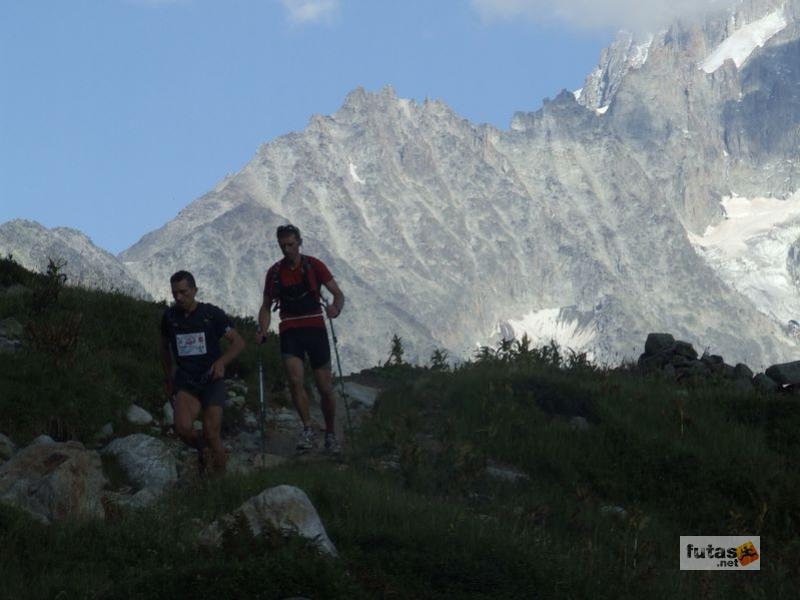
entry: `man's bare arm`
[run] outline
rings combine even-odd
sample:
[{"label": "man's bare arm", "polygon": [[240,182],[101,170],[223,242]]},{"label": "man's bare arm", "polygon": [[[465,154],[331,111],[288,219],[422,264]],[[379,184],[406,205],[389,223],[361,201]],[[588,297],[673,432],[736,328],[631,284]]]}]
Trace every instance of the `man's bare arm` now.
[{"label": "man's bare arm", "polygon": [[331,280],[323,284],[333,295],[333,303],[327,307],[327,313],[330,318],[335,318],[340,314],[344,307],[345,303],[345,298],[343,293],[333,277]]},{"label": "man's bare arm", "polygon": [[264,295],[263,301],[258,314],[258,320],[260,335],[257,331],[256,337],[258,342],[260,343],[266,335],[271,322],[271,316],[270,307],[272,302],[270,297],[266,294]]},{"label": "man's bare arm", "polygon": [[218,379],[224,377],[225,367],[235,360],[237,356],[241,353],[245,346],[245,341],[237,331],[231,328],[222,336],[231,343],[223,355],[212,365],[211,370],[213,379]]}]

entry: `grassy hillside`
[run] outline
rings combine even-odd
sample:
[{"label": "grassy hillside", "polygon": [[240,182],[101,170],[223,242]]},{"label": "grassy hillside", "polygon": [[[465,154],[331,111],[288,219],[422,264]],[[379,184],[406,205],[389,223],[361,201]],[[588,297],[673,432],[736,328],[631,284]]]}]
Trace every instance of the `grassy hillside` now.
[{"label": "grassy hillside", "polygon": [[[455,370],[398,365],[370,371],[369,378],[386,386],[371,419],[365,422],[341,463],[289,463],[271,470],[178,488],[152,510],[126,511],[103,523],[40,526],[16,509],[0,506],[0,598],[476,598],[790,598],[800,586],[800,424],[797,396],[742,391],[722,381],[681,385],[640,375],[632,369],[601,370],[554,347],[535,349],[507,345]],[[0,294],[0,320],[10,316],[31,324],[22,351],[0,355],[0,430],[22,445],[40,433],[89,442],[94,431],[110,419],[124,432],[120,411],[133,400],[156,413],[164,401],[157,355],[158,325],[163,305],[135,301],[120,295],[66,288],[44,309],[38,308],[48,278],[29,274],[7,260],[0,262],[0,287],[19,282],[27,288],[17,295]],[[201,527],[265,488],[285,482],[306,490],[340,553],[339,560],[323,559],[297,540],[236,538],[219,551],[196,551],[193,541]],[[761,535],[763,546],[761,572],[681,572],[678,568],[679,535]],[[275,392],[284,388],[275,338],[270,338],[265,366]],[[236,368],[256,391],[254,347],[250,345]],[[514,481],[487,475],[487,465],[499,473],[523,473]],[[253,321],[237,320],[237,327],[251,340]],[[74,332],[78,313],[81,323],[73,345],[58,337]]]}]

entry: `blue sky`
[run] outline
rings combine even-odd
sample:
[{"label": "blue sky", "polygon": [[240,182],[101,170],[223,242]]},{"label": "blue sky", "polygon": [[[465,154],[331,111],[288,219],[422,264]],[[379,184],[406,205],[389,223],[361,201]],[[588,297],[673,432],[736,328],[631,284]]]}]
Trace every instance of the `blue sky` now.
[{"label": "blue sky", "polygon": [[442,99],[463,117],[506,129],[515,110],[538,110],[543,98],[580,86],[613,36],[610,22],[571,24],[545,13],[537,0],[49,0],[0,0],[0,223],[17,217],[80,229],[102,247],[116,254],[175,216],[185,206],[210,189],[228,173],[238,171],[252,158],[259,145],[286,133],[303,129],[311,115],[334,113],[349,91],[360,85],[373,92],[390,83],[401,97]]}]

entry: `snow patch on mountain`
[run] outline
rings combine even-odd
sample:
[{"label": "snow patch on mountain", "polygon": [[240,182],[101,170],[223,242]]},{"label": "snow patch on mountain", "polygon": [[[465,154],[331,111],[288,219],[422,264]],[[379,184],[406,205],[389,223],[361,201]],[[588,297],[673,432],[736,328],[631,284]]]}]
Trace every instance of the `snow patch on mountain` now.
[{"label": "snow patch on mountain", "polygon": [[689,233],[689,238],[695,249],[717,272],[726,283],[752,300],[760,311],[784,323],[800,315],[800,298],[788,270],[787,261],[792,244],[800,238],[800,191],[788,199],[765,198],[725,197],[722,202],[725,213],[724,220],[717,225],[711,226],[700,236]]},{"label": "snow patch on mountain", "polygon": [[760,19],[745,26],[735,32],[715,48],[713,52],[700,64],[699,68],[710,74],[719,69],[727,59],[733,60],[738,69],[744,63],[756,48],[760,48],[770,39],[785,28],[788,24],[783,7]]},{"label": "snow patch on mountain", "polygon": [[550,308],[530,312],[518,319],[508,319],[498,326],[497,332],[502,334],[504,338],[508,339],[512,337],[518,340],[524,335],[528,336],[534,346],[540,346],[555,341],[561,348],[568,348],[578,351],[590,350],[586,354],[591,357],[590,347],[598,334],[593,325],[583,325],[576,319],[565,318],[562,308]]},{"label": "snow patch on mountain", "polygon": [[357,183],[362,185],[366,183],[366,181],[359,177],[356,169],[356,165],[350,161],[349,168],[350,174],[353,180]]},{"label": "snow patch on mountain", "polygon": [[646,62],[649,55],[649,51],[654,39],[653,35],[650,33],[645,41],[637,44],[633,44],[629,52],[628,62],[631,68],[638,69],[642,67]]}]

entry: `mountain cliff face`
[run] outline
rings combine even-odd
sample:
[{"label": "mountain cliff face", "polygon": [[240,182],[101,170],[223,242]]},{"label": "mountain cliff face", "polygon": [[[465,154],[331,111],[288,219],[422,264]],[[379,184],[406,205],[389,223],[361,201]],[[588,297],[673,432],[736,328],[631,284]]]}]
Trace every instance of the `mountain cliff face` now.
[{"label": "mountain cliff face", "polygon": [[[277,225],[292,221],[304,231],[304,251],[327,262],[349,301],[336,329],[348,371],[385,359],[393,332],[404,338],[408,357],[425,362],[435,346],[464,357],[478,345],[526,332],[542,343],[550,339],[608,361],[636,355],[647,332],[661,330],[754,366],[791,358],[796,347],[786,318],[796,310],[797,228],[781,216],[791,204],[800,168],[797,151],[800,128],[800,0],[744,2],[699,24],[677,23],[667,30],[638,38],[626,34],[608,49],[580,92],[563,92],[536,112],[515,114],[508,132],[467,122],[439,101],[416,102],[398,98],[390,87],[375,94],[357,88],[333,116],[314,116],[306,129],[263,145],[249,164],[119,256],[155,298],[166,298],[169,274],[182,267],[195,272],[202,297],[240,314],[256,314],[266,268],[281,256],[273,235]],[[753,207],[768,198],[772,212],[771,227],[720,229],[732,198]],[[782,230],[778,247],[764,239]]]},{"label": "mountain cliff face", "polygon": [[35,222],[23,220],[15,220],[0,224],[0,255],[5,256],[11,254],[15,260],[23,266],[34,271],[43,272],[47,269],[48,259],[67,261],[62,272],[68,276],[68,284],[78,285],[110,291],[118,291],[143,299],[152,299],[143,287],[124,267],[115,256],[95,246],[87,236],[77,230],[66,228],[56,228],[48,229]]}]

